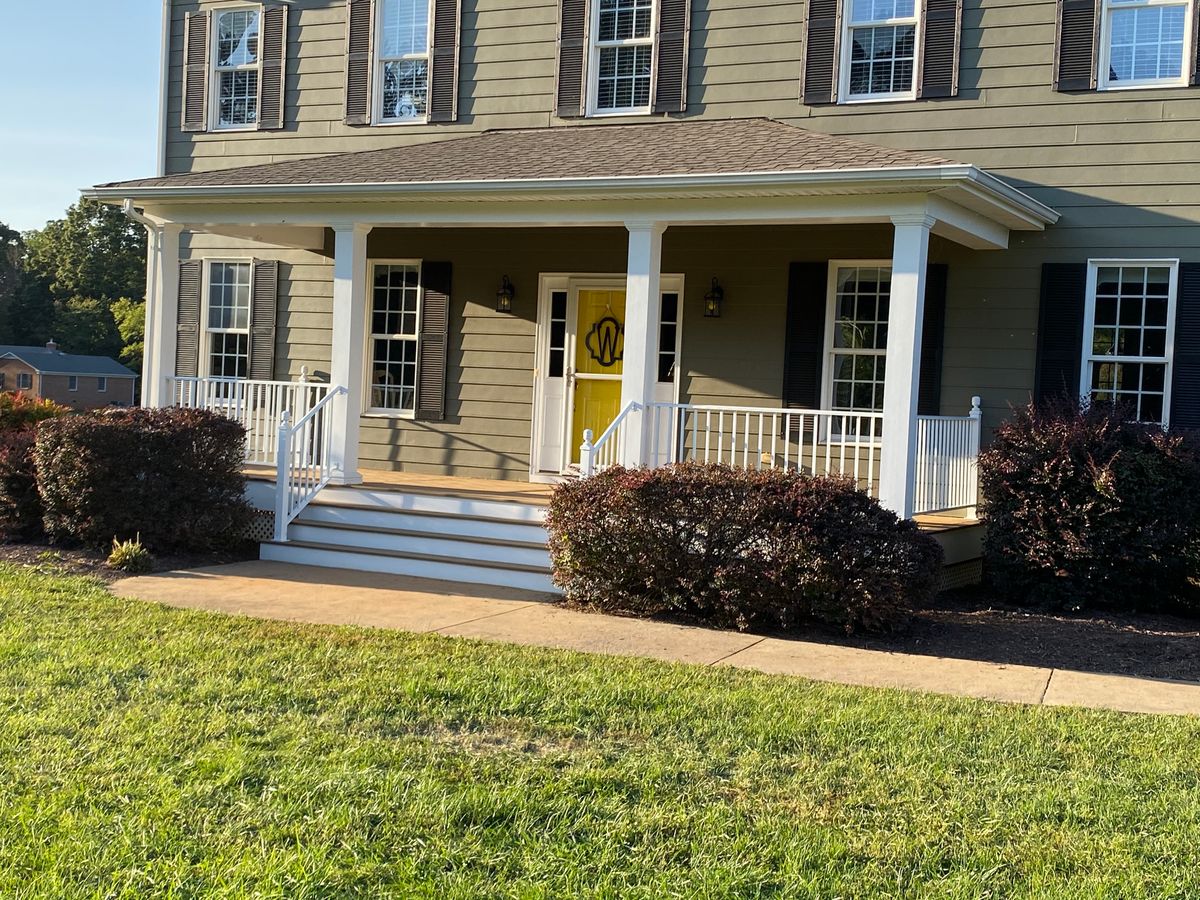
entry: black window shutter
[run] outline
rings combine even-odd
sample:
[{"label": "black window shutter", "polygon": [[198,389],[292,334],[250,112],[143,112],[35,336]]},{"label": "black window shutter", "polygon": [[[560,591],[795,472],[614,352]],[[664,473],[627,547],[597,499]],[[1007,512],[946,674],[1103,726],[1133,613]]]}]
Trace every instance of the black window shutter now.
[{"label": "black window shutter", "polygon": [[460,18],[460,0],[434,0],[434,13],[429,118],[430,122],[453,122],[457,117],[458,70]]},{"label": "black window shutter", "polygon": [[1062,92],[1072,92],[1094,90],[1097,83],[1096,67],[1099,18],[1098,0],[1057,0],[1057,28],[1054,64],[1054,90]]},{"label": "black window shutter", "polygon": [[262,11],[261,42],[261,70],[259,83],[258,130],[281,130],[284,126],[284,88],[287,36],[287,6],[269,6]]},{"label": "black window shutter", "polygon": [[923,36],[917,92],[919,98],[943,98],[957,96],[961,24],[961,0],[923,0]]},{"label": "black window shutter", "polygon": [[1076,399],[1081,395],[1080,378],[1086,291],[1087,267],[1085,263],[1045,263],[1042,270],[1034,396],[1036,402],[1065,398]]},{"label": "black window shutter", "polygon": [[1200,2],[1193,6],[1193,31],[1192,40],[1193,52],[1190,64],[1190,74],[1189,83],[1194,86],[1200,85]]},{"label": "black window shutter", "polygon": [[200,316],[202,281],[202,262],[198,260],[182,261],[179,268],[177,326],[175,374],[184,377],[196,377],[199,373]]},{"label": "black window shutter", "polygon": [[423,289],[418,354],[418,379],[416,405],[416,419],[428,421],[439,421],[445,419],[445,404],[448,350],[449,311],[451,291],[451,262],[425,262],[422,266]]},{"label": "black window shutter", "polygon": [[587,0],[560,0],[560,10],[556,96],[556,113],[559,118],[576,118],[584,115],[583,82],[586,24],[588,5]]},{"label": "black window shutter", "polygon": [[182,130],[186,132],[203,132],[207,130],[208,115],[209,26],[211,16],[208,12],[187,13],[185,20]]},{"label": "black window shutter", "polygon": [[828,264],[824,262],[797,262],[790,265],[789,272],[785,342],[783,405],[790,408],[817,409],[821,408],[821,395],[828,282]]},{"label": "black window shutter", "polygon": [[807,105],[818,105],[836,102],[836,57],[841,18],[841,3],[837,0],[809,0],[807,16],[801,95],[803,103]]},{"label": "black window shutter", "polygon": [[255,380],[274,380],[275,337],[278,293],[279,265],[276,260],[256,260],[253,265],[250,334],[250,347],[249,376]]},{"label": "black window shutter", "polygon": [[657,65],[654,112],[659,113],[685,112],[688,71],[688,43],[690,24],[690,0],[660,0],[658,30],[656,43]]},{"label": "black window shutter", "polygon": [[1173,354],[1172,395],[1170,423],[1173,428],[1200,429],[1200,263],[1183,263],[1180,267]]},{"label": "black window shutter", "polygon": [[345,97],[345,123],[349,125],[369,125],[371,120],[371,83],[373,63],[373,28],[375,13],[375,0],[347,0],[346,92]]},{"label": "black window shutter", "polygon": [[940,415],[944,337],[946,310],[948,267],[944,264],[931,264],[927,267],[919,380],[918,415]]}]

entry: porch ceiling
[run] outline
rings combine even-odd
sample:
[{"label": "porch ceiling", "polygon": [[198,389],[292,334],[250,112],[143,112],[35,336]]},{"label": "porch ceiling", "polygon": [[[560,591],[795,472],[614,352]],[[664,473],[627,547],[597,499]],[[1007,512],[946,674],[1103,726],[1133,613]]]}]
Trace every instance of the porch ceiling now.
[{"label": "porch ceiling", "polygon": [[130,200],[158,220],[231,235],[261,233],[265,242],[311,247],[315,236],[292,231],[349,222],[378,226],[620,226],[632,220],[678,225],[888,222],[898,215],[927,214],[936,220],[934,231],[970,247],[1005,248],[1010,230],[1040,230],[1057,220],[1058,213],[974,165],[834,137],[765,119],[610,125],[494,132],[412,146],[102,185],[84,192],[86,196],[110,202]]}]

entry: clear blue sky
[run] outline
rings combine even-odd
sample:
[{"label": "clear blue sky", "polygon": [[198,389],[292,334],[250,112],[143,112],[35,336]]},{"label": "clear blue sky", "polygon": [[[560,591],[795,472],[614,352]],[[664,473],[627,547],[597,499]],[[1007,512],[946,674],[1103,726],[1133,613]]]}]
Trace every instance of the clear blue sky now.
[{"label": "clear blue sky", "polygon": [[67,207],[78,199],[79,188],[101,182],[155,175],[162,0],[63,0],[52,2],[0,2],[0,222],[22,231],[43,226],[48,219],[60,218]]}]

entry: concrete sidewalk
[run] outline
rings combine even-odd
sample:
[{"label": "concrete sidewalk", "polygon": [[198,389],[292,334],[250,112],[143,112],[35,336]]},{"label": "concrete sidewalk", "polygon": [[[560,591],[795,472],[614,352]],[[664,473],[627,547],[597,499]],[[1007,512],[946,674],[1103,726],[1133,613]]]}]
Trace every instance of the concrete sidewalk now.
[{"label": "concrete sidewalk", "polygon": [[520,591],[268,562],[250,562],[212,568],[131,578],[112,585],[114,594],[174,606],[309,623],[368,626],[624,656],[733,667],[855,685],[908,689],[1036,705],[1077,706],[1152,713],[1200,714],[1200,684],[1096,674],[1046,668],[877,651],[577,612],[552,605],[545,596]]}]

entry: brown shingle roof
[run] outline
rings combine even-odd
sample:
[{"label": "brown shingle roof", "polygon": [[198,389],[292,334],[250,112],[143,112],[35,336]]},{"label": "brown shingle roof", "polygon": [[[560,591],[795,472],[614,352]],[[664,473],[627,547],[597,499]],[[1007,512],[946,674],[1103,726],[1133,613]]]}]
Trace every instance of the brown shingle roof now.
[{"label": "brown shingle roof", "polygon": [[388,184],[678,176],[916,167],[951,164],[950,159],[893,149],[815,132],[767,119],[698,120],[627,125],[594,125],[486,132],[479,135],[385,149],[103,185],[107,188]]}]

